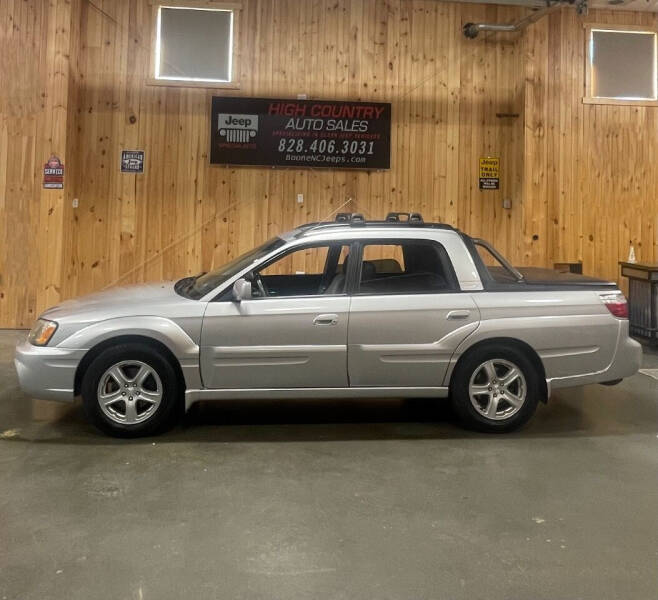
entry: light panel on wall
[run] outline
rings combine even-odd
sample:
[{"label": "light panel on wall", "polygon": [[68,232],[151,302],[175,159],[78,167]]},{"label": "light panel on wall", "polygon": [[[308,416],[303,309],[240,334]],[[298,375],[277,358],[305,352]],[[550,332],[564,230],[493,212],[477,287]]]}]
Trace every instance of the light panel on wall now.
[{"label": "light panel on wall", "polygon": [[615,103],[658,102],[658,32],[649,29],[603,26],[592,25],[588,30],[587,55],[587,102],[608,101]]},{"label": "light panel on wall", "polygon": [[179,85],[193,84],[191,85],[226,86],[237,87],[234,75],[234,46],[236,23],[236,11],[233,5],[216,4],[204,3],[203,6],[182,6],[163,4],[155,6],[155,29],[153,57],[152,83]]}]

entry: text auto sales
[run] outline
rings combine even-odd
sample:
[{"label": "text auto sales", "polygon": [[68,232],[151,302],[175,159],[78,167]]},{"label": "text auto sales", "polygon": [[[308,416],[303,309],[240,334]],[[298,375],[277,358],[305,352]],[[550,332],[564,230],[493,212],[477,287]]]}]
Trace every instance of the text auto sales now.
[{"label": "text auto sales", "polygon": [[380,119],[385,107],[364,105],[352,105],[348,104],[342,105],[317,103],[313,105],[279,102],[269,104],[268,114],[273,115],[279,115],[291,117],[285,125],[285,130],[306,131],[329,131],[368,132],[368,119]]}]

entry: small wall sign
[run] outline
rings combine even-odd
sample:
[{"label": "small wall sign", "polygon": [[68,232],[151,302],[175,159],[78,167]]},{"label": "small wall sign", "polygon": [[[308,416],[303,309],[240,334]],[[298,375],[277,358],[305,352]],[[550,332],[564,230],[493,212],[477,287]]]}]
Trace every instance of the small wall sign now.
[{"label": "small wall sign", "polygon": [[43,173],[43,188],[48,189],[63,189],[64,177],[64,165],[58,157],[53,154],[44,166]]},{"label": "small wall sign", "polygon": [[123,150],[121,154],[121,173],[144,173],[144,151],[136,150]]},{"label": "small wall sign", "polygon": [[500,165],[498,157],[483,157],[479,159],[479,190],[499,190],[499,171]]}]

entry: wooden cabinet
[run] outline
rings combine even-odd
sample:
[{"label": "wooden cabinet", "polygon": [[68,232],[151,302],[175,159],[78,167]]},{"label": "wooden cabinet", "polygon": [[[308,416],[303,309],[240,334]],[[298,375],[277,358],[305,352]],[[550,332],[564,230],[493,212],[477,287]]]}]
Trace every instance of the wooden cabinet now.
[{"label": "wooden cabinet", "polygon": [[620,262],[622,275],[629,279],[629,304],[630,334],[652,345],[658,344],[658,264],[648,264]]}]

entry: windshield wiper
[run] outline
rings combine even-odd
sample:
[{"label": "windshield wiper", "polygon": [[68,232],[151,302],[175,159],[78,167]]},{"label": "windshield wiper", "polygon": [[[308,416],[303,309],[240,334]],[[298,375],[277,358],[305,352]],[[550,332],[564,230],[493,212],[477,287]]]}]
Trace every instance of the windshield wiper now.
[{"label": "windshield wiper", "polygon": [[195,277],[186,277],[179,280],[175,285],[175,291],[180,294],[186,293],[189,288],[190,283],[192,283]]},{"label": "windshield wiper", "polygon": [[203,276],[207,272],[202,272],[197,275],[186,277],[178,281],[175,287],[175,291],[182,295],[188,295],[190,290],[194,287],[194,285],[199,277]]}]

